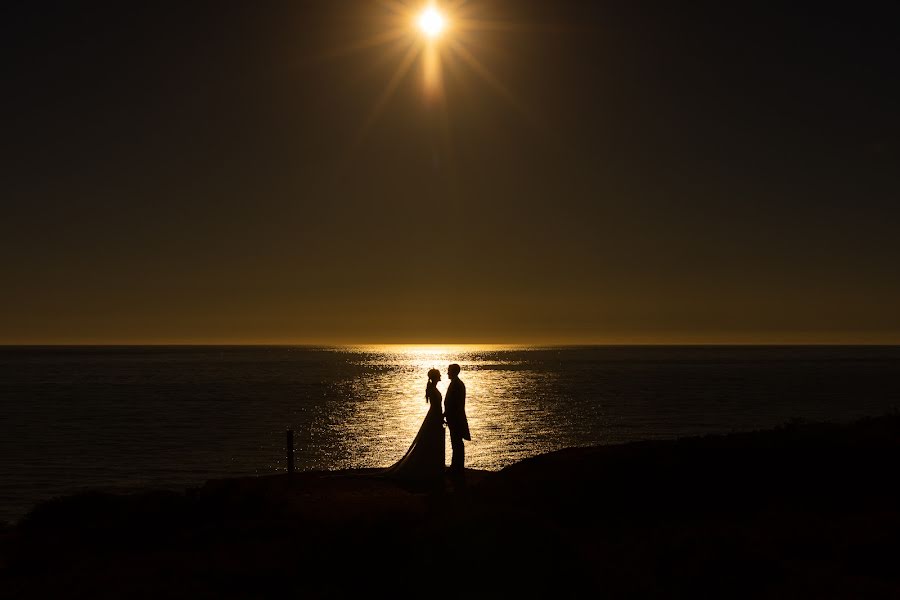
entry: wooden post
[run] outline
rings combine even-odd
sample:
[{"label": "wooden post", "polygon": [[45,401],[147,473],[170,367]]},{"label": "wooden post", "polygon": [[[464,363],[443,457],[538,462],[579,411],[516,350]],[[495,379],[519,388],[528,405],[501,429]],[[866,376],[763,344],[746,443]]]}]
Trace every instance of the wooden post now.
[{"label": "wooden post", "polygon": [[287,429],[287,470],[288,474],[292,474],[294,470],[294,442],[293,437],[294,431],[291,429]]}]

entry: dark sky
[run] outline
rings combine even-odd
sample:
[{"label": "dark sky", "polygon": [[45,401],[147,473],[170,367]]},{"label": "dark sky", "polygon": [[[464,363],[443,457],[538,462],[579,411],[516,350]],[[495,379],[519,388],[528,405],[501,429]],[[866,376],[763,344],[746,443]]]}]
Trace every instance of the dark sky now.
[{"label": "dark sky", "polygon": [[412,38],[373,46],[358,43],[398,27],[398,16],[373,0],[29,3],[0,8],[3,40],[0,343],[639,342],[900,342],[900,11],[895,3],[808,3],[522,0],[468,0],[460,10],[475,27],[450,32],[438,43],[443,63],[443,95],[430,99],[424,94],[418,61],[374,113]]}]

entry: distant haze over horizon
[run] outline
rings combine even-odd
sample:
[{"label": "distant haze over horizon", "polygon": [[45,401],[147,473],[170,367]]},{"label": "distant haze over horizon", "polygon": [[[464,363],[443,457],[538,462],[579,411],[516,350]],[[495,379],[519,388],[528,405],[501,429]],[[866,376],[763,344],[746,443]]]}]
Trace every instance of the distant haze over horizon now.
[{"label": "distant haze over horizon", "polygon": [[740,5],[705,0],[687,5],[665,1],[495,0],[445,3],[449,26],[429,52],[399,5],[415,11],[426,2],[317,1],[198,2],[21,4],[0,7],[0,27],[5,41],[0,238],[0,344],[774,344],[900,344],[900,48],[896,36],[900,5]]},{"label": "distant haze over horizon", "polygon": [[404,341],[396,340],[380,341],[372,339],[366,340],[338,339],[325,340],[249,339],[210,338],[193,340],[177,339],[115,339],[78,338],[71,340],[8,341],[0,343],[0,347],[51,346],[67,347],[82,346],[112,347],[131,346],[274,346],[322,348],[418,348],[463,349],[484,348],[488,349],[590,346],[803,346],[900,346],[900,336],[889,334],[865,336],[840,336],[817,334],[801,334],[792,336],[780,334],[768,337],[756,335],[703,337],[693,336],[608,338],[604,339],[549,339],[492,341],[456,341],[440,342],[424,338]]}]

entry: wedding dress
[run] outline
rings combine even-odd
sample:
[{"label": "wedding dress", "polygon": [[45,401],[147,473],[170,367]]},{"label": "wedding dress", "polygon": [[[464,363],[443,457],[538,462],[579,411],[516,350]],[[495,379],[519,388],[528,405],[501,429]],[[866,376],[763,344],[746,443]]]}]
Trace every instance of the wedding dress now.
[{"label": "wedding dress", "polygon": [[427,393],[427,399],[430,404],[429,409],[417,434],[404,456],[396,463],[384,471],[384,475],[393,478],[415,480],[431,480],[443,477],[445,466],[445,431],[443,423],[442,406],[442,396],[439,390],[434,386],[429,386]]}]

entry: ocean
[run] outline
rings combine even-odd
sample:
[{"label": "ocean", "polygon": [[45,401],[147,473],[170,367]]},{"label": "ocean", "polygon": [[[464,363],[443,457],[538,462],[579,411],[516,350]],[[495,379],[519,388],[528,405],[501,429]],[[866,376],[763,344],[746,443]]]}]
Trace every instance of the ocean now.
[{"label": "ocean", "polygon": [[[530,456],[562,448],[769,428],[797,419],[842,422],[896,411],[900,405],[900,347],[872,346],[612,346],[531,348],[494,346],[409,347],[383,346],[345,348],[214,346],[143,347],[0,347],[0,520],[15,522],[40,500],[86,490],[126,491],[139,488],[183,489],[213,478],[271,474],[286,470],[285,431],[294,429],[297,470],[341,469],[388,466],[403,455],[428,409],[424,396],[427,369],[459,363],[468,392],[467,411],[473,438],[467,446],[467,467],[496,470]],[[446,374],[438,389],[446,391]]]}]

